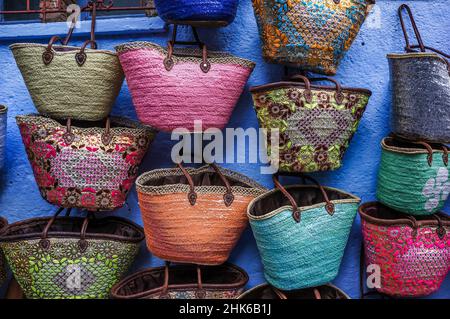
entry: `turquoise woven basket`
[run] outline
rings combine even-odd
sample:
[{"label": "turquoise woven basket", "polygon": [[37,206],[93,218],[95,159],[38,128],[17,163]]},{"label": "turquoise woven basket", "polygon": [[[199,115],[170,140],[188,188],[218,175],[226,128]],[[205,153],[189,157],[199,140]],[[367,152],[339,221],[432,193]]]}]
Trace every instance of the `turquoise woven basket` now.
[{"label": "turquoise woven basket", "polygon": [[391,208],[401,212],[413,215],[429,215],[438,212],[443,206],[449,194],[450,188],[448,166],[448,151],[446,146],[442,144],[430,144],[422,142],[412,143],[388,137],[381,142],[382,149],[382,153],[378,176],[377,196],[380,202]]},{"label": "turquoise woven basket", "polygon": [[297,185],[282,187],[275,176],[274,183],[278,188],[260,196],[251,202],[248,208],[248,215],[262,260],[266,280],[274,287],[284,290],[294,290],[322,285],[331,281],[337,276],[352,224],[356,215],[360,198],[337,189],[315,185]]}]

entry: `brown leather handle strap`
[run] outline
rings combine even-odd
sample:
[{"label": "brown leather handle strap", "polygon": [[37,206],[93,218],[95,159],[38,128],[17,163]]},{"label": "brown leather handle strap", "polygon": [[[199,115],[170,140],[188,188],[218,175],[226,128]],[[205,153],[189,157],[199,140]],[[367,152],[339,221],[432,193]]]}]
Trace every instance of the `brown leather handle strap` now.
[{"label": "brown leather handle strap", "polygon": [[313,288],[313,292],[315,297],[317,300],[321,300],[322,298],[322,297],[319,290],[317,288]]},{"label": "brown leather handle strap", "polygon": [[[164,274],[164,281],[163,286],[161,292],[160,298],[168,298],[169,285],[170,279],[170,261],[166,261],[165,263]],[[202,275],[202,273],[200,265],[196,265],[197,283],[196,299],[204,299],[206,295],[206,294],[203,288]]]},{"label": "brown leather handle strap", "polygon": [[[109,117],[106,120],[105,129],[101,137],[101,141],[105,146],[111,143],[112,139],[111,126],[111,121]],[[72,144],[75,139],[75,135],[72,131],[71,118],[68,118],[66,122],[66,131],[63,136],[64,142],[69,145]]]},{"label": "brown leather handle strap", "polygon": [[58,41],[62,44],[64,44],[64,43],[59,36],[52,36],[50,40],[49,41],[47,48],[45,50],[42,55],[42,60],[45,65],[49,65],[52,61],[54,57],[54,53],[53,48],[54,43]]},{"label": "brown leather handle strap", "polygon": [[310,181],[314,183],[318,187],[321,192],[325,202],[325,208],[327,212],[331,217],[334,213],[335,209],[334,204],[330,201],[328,196],[325,190],[318,181],[308,175],[302,174],[277,173],[273,175],[273,180],[275,187],[283,193],[290,202],[293,209],[293,217],[296,222],[300,222],[301,218],[300,211],[296,202],[294,198],[290,194],[282,185],[279,181],[279,176],[283,175],[286,176],[298,176]]},{"label": "brown leather handle strap", "polygon": [[113,136],[111,132],[111,121],[109,117],[107,117],[106,121],[105,130],[101,137],[102,143],[106,146],[110,144]]},{"label": "brown leather handle strap", "polygon": [[183,166],[180,161],[180,163],[177,163],[178,168],[182,171],[183,174],[186,178],[190,188],[190,190],[188,194],[188,200],[192,207],[193,206],[194,206],[198,197],[196,192],[195,191],[195,186],[192,178],[185,168]]},{"label": "brown leather handle strap", "polygon": [[425,52],[425,47],[420,34],[411,10],[409,6],[405,4],[402,4],[398,9],[398,13],[402,30],[404,35],[406,45],[405,47],[405,51],[408,52],[414,52],[414,51],[411,46],[409,40],[409,38],[403,18],[403,10],[407,10],[406,11],[408,15],[416,38],[418,42],[418,49],[419,47],[422,52]]},{"label": "brown leather handle strap", "polygon": [[428,164],[431,168],[432,164],[433,158],[433,149],[430,144],[422,141],[412,141],[404,138],[400,136],[394,135],[396,134],[391,133],[390,136],[391,137],[395,140],[396,138],[396,140],[412,144],[420,145],[424,147],[427,151],[428,152],[427,159]]},{"label": "brown leather handle strap", "polygon": [[344,99],[344,96],[342,92],[342,88],[339,82],[336,80],[332,78],[328,77],[322,77],[318,78],[311,78],[308,80],[312,82],[315,81],[329,81],[335,84],[336,90],[335,96],[335,100],[338,105],[342,104]]},{"label": "brown leather handle strap", "polygon": [[298,74],[293,75],[289,76],[286,79],[289,81],[303,82],[305,86],[305,89],[304,96],[307,103],[311,103],[312,102],[312,98],[311,85],[309,80],[306,76]]},{"label": "brown leather handle strap", "polygon": [[445,145],[441,145],[441,149],[443,150],[443,162],[445,166],[448,166],[448,152],[449,154],[448,147]]},{"label": "brown leather handle strap", "polygon": [[275,294],[276,294],[278,298],[282,300],[286,300],[288,299],[286,295],[283,292],[276,288],[272,286],[271,287],[271,288]]},{"label": "brown leather handle strap", "polygon": [[91,44],[91,48],[93,49],[97,49],[97,43],[93,40],[86,40],[82,45],[80,50],[79,52],[75,54],[75,59],[77,63],[80,67],[83,66],[87,59],[87,54],[86,56],[85,50],[88,44]]},{"label": "brown leather handle strap", "polygon": [[223,197],[225,205],[228,207],[233,203],[234,199],[234,195],[233,195],[231,186],[228,180],[223,174],[218,166],[214,163],[212,163],[208,164],[212,167],[219,176],[223,183],[224,183],[227,190]]},{"label": "brown leather handle strap", "polygon": [[419,226],[417,221],[416,218],[411,215],[406,215],[405,213],[405,217],[411,221],[412,223],[412,229],[413,229],[412,233],[412,237],[415,238],[417,237],[418,230]]},{"label": "brown leather handle strap", "polygon": [[431,215],[438,221],[438,228],[436,229],[436,233],[441,241],[444,238],[447,232],[445,227],[444,227],[442,219],[436,214]]}]

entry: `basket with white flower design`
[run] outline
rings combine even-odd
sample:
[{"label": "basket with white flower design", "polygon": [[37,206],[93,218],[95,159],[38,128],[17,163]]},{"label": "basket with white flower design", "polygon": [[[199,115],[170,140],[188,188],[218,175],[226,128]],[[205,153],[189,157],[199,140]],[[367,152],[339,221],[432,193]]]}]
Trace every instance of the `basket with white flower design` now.
[{"label": "basket with white flower design", "polygon": [[448,148],[443,144],[433,144],[422,142],[414,142],[403,140],[393,136],[388,136],[381,142],[382,150],[382,154],[378,177],[377,196],[380,202],[394,209],[404,213],[415,215],[429,215],[438,212],[444,205],[450,191],[450,187],[448,167]]}]

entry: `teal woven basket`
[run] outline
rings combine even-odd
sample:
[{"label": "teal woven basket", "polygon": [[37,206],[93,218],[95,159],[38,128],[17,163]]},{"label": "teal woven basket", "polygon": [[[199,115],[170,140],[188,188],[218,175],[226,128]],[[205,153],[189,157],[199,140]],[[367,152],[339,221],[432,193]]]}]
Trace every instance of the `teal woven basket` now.
[{"label": "teal woven basket", "polygon": [[260,196],[251,202],[248,208],[248,216],[262,260],[266,280],[273,286],[282,290],[294,290],[322,285],[331,281],[337,276],[352,224],[355,217],[360,199],[355,196],[337,189],[315,185],[298,185],[283,187],[275,175],[274,180],[276,189]]},{"label": "teal woven basket", "polygon": [[450,190],[448,167],[448,151],[446,146],[442,144],[430,144],[422,142],[408,142],[390,137],[386,137],[381,143],[382,149],[382,153],[378,176],[377,196],[380,202],[393,209],[412,215],[429,215],[438,212],[444,205]]}]

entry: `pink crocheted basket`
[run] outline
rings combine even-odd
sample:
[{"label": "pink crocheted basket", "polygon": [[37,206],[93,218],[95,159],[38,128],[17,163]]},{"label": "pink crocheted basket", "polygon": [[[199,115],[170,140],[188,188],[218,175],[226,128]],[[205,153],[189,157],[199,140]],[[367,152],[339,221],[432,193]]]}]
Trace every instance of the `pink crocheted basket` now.
[{"label": "pink crocheted basket", "polygon": [[428,295],[438,290],[450,268],[450,217],[440,213],[429,216],[409,216],[395,211],[379,203],[374,202],[362,205],[359,210],[362,220],[362,228],[365,251],[366,266],[371,265],[380,265],[381,281],[381,287],[376,289],[380,292],[397,297],[414,297]]},{"label": "pink crocheted basket", "polygon": [[64,123],[42,116],[33,114],[16,117],[24,145],[37,183],[42,197],[52,204],[68,208],[84,208],[92,211],[99,210],[112,210],[123,206],[127,195],[137,177],[139,165],[157,132],[150,127],[122,118],[112,118],[101,123],[81,121],[68,121]]},{"label": "pink crocheted basket", "polygon": [[149,42],[133,42],[116,47],[126,78],[129,87],[139,120],[144,123],[163,131],[171,131],[177,128],[185,128],[192,132],[194,128],[194,121],[202,120],[202,129],[215,128],[221,129],[225,127],[255,65],[253,62],[220,52],[208,52],[203,44],[203,50],[189,48],[175,49],[169,44],[168,49]]}]

